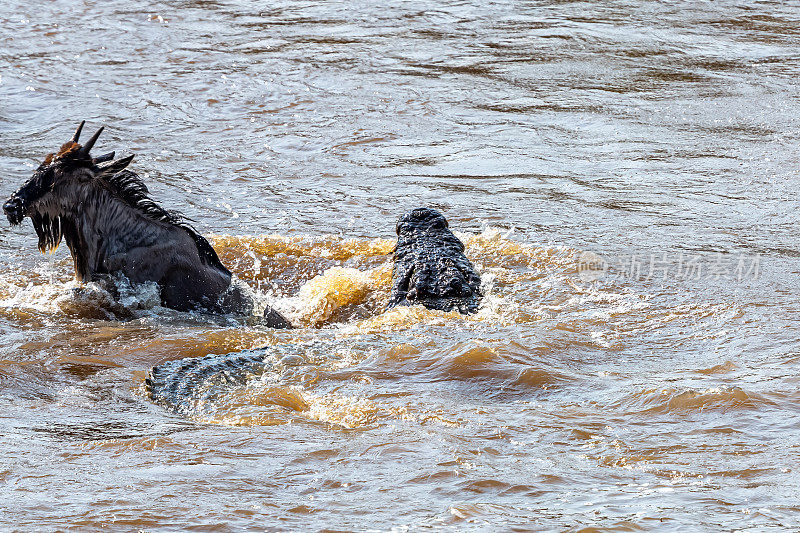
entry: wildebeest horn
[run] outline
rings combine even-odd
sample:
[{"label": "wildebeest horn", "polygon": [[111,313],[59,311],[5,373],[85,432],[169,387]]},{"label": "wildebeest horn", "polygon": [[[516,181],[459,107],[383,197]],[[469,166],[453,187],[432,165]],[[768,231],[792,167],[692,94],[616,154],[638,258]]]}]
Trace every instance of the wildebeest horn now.
[{"label": "wildebeest horn", "polygon": [[114,159],[115,155],[115,154],[114,150],[112,152],[105,154],[92,158],[92,163],[97,164],[109,161]]},{"label": "wildebeest horn", "polygon": [[85,123],[85,120],[80,123],[71,141],[77,143],[79,139],[82,129]]},{"label": "wildebeest horn", "polygon": [[91,149],[104,129],[104,127],[100,127],[96,133],[91,137],[81,149],[82,154],[88,156]]}]

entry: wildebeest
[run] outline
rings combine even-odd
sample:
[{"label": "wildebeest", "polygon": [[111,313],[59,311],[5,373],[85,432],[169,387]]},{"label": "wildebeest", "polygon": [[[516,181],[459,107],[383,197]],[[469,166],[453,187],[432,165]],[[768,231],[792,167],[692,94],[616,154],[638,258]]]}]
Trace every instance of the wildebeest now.
[{"label": "wildebeest", "polygon": [[389,307],[419,303],[430,309],[449,311],[456,309],[465,314],[476,312],[482,295],[480,277],[464,254],[464,245],[450,230],[444,216],[436,210],[425,208],[416,208],[401,216],[396,225],[398,240],[394,253],[394,262],[392,278],[392,294]]},{"label": "wildebeest", "polygon": [[[11,225],[20,224],[26,216],[30,218],[39,239],[39,248],[42,252],[55,250],[63,238],[70,250],[77,279],[83,282],[107,280],[117,274],[123,274],[132,283],[156,282],[159,286],[163,306],[183,311],[198,310],[213,312],[250,314],[254,305],[252,297],[239,283],[232,283],[232,274],[221,262],[211,244],[178,212],[165,210],[151,199],[148,189],[138,175],[126,169],[134,156],[114,159],[114,152],[96,157],[91,157],[90,152],[102,131],[102,127],[83,145],[78,143],[84,123],[82,121],[72,139],[63,145],[57,153],[48,155],[29,180],[6,201],[3,208]],[[268,308],[264,315],[268,326],[281,328],[291,327],[288,321],[277,312]]]}]

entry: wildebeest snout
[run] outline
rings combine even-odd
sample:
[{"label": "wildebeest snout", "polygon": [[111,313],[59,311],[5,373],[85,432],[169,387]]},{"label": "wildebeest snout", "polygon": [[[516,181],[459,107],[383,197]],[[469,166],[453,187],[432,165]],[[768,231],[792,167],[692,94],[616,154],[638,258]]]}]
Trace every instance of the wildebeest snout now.
[{"label": "wildebeest snout", "polygon": [[9,198],[3,205],[3,209],[9,221],[13,225],[17,225],[24,219],[24,205],[21,199],[14,195]]}]

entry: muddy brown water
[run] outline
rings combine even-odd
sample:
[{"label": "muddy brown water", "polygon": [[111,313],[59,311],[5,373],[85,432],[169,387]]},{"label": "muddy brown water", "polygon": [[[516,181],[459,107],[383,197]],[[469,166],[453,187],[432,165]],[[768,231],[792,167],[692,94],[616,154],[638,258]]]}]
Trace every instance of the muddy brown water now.
[{"label": "muddy brown water", "polygon": [[[40,256],[31,225],[0,226],[0,527],[7,530],[530,530],[796,530],[799,526],[800,392],[798,190],[800,183],[800,4],[793,2],[276,2],[259,9],[248,1],[36,2],[0,5],[0,189],[3,199],[28,178],[40,160],[67,139],[79,120],[108,127],[97,149],[137,154],[133,164],[161,203],[194,218],[233,271],[299,327],[274,332],[246,321],[174,312],[158,306],[151,288],[130,289],[115,303],[99,288],[74,284],[67,250]],[[478,315],[468,317],[414,308],[386,311],[394,221],[404,210],[423,205],[440,209],[463,240],[489,292]],[[272,346],[296,350],[304,371],[273,373],[179,416],[151,403],[141,392],[145,369],[166,360]]]}]

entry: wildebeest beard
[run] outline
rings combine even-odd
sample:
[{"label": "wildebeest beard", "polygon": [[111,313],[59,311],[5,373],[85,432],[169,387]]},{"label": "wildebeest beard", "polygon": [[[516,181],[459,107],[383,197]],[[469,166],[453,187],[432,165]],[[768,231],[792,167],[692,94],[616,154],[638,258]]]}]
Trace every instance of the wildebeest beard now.
[{"label": "wildebeest beard", "polygon": [[398,242],[394,252],[394,263],[392,280],[393,288],[389,307],[419,303],[428,308],[449,311],[456,309],[465,314],[476,312],[482,295],[480,277],[464,253],[464,245],[450,230],[444,215],[432,209],[417,208],[400,217],[397,223]]},{"label": "wildebeest beard", "polygon": [[51,252],[57,249],[64,235],[65,231],[70,233],[72,237],[75,234],[74,221],[68,219],[62,215],[57,215],[52,217],[47,213],[33,212],[30,217],[39,240],[38,245],[38,249],[42,252]]}]

